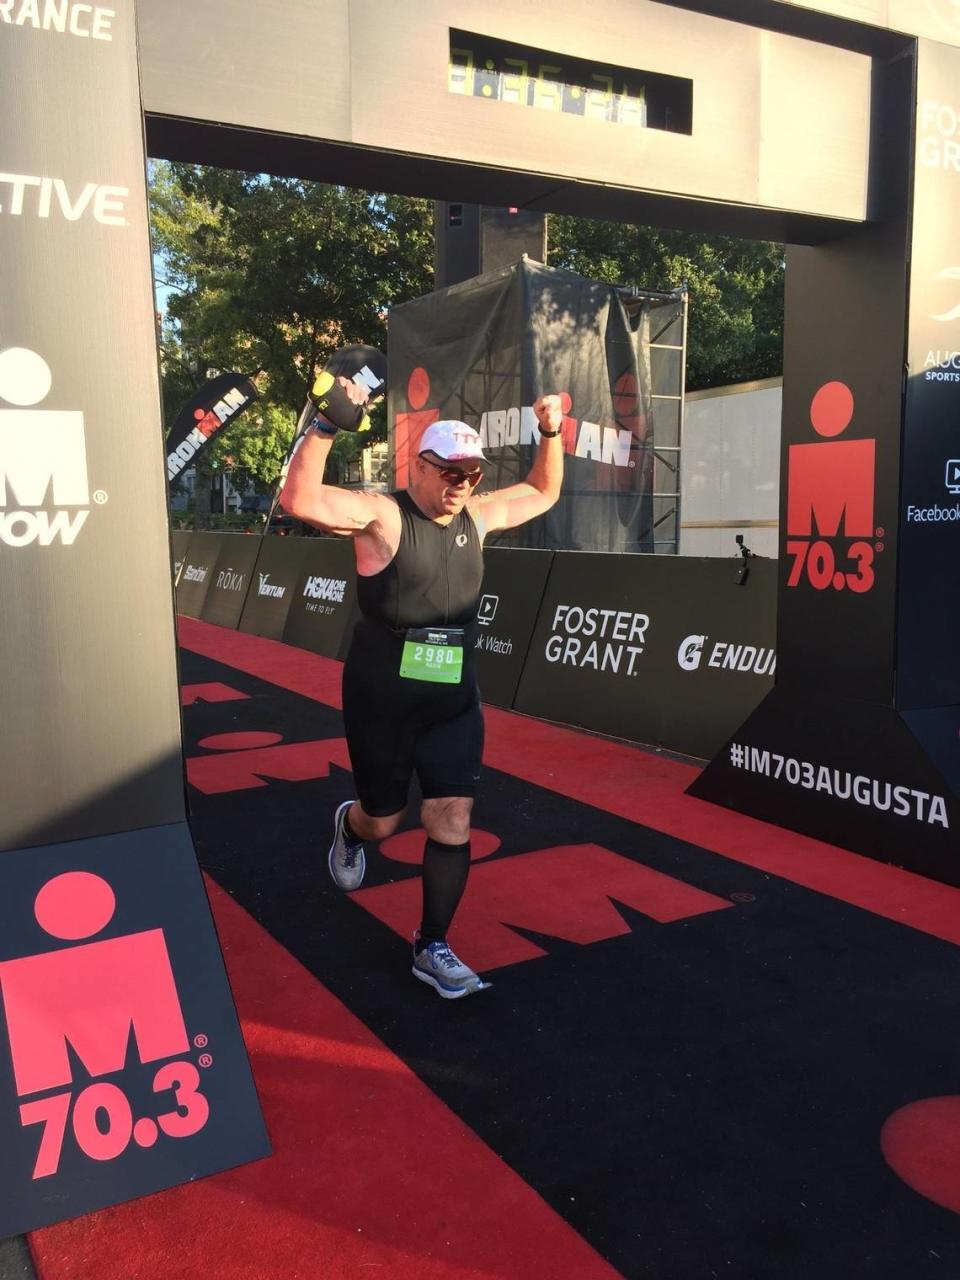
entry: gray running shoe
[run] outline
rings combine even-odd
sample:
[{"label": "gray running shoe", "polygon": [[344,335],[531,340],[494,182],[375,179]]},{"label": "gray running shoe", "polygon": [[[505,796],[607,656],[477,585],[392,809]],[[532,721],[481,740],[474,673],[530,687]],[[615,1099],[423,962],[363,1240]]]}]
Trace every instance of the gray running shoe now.
[{"label": "gray running shoe", "polygon": [[412,972],[416,978],[433,986],[443,999],[456,999],[484,989],[491,984],[482,981],[476,973],[460,961],[445,940],[438,940],[427,944],[414,958]]},{"label": "gray running shoe", "polygon": [[334,839],[328,854],[328,864],[330,873],[337,886],[347,892],[355,890],[361,886],[365,873],[365,855],[362,842],[352,843],[347,840],[343,828],[344,820],[354,801],[346,800],[336,810],[334,824]]}]

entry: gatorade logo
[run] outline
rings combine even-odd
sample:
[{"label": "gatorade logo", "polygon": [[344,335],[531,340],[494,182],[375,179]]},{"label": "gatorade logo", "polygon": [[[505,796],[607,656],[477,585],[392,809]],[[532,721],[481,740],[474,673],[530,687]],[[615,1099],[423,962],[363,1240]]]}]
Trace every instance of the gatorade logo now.
[{"label": "gatorade logo", "polygon": [[[714,641],[710,647],[707,667],[772,676],[776,666],[775,651],[771,648],[762,647],[741,643]],[[693,634],[685,638],[678,647],[677,660],[679,667],[687,672],[700,669],[706,650],[708,636],[700,634]]]},{"label": "gatorade logo", "polygon": [[[25,348],[10,348],[0,353],[0,400],[19,407],[0,409],[0,542],[13,549],[31,545],[73,544],[89,516],[90,496],[88,484],[83,412],[74,410],[46,410],[33,408],[45,398],[52,384],[51,371],[40,355]],[[98,504],[106,501],[106,494],[99,491],[92,496]]]},{"label": "gatorade logo", "polygon": [[698,669],[702,659],[704,646],[707,638],[705,635],[690,635],[683,640],[678,649],[677,661],[681,668],[689,671]]},{"label": "gatorade logo", "polygon": [[874,527],[876,439],[832,440],[848,427],[854,413],[854,398],[847,384],[836,381],[822,385],[811,400],[810,420],[815,432],[824,438],[824,442],[790,445],[788,453],[786,553],[793,560],[786,583],[786,587],[866,593],[874,587],[874,556],[883,550],[883,530]]}]

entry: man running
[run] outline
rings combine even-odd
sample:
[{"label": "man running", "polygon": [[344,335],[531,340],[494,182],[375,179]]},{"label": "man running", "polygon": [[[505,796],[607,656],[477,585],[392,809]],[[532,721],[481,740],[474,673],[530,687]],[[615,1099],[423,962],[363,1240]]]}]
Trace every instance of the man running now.
[{"label": "man running", "polygon": [[[446,935],[465,888],[469,869],[471,812],[480,777],[483,727],[474,657],[485,537],[542,515],[558,500],[563,476],[560,395],[545,395],[533,406],[542,436],[527,480],[486,494],[476,493],[485,460],[477,431],[460,421],[439,421],[426,428],[411,466],[409,488],[390,494],[348,490],[324,483],[323,474],[339,417],[346,426],[347,414],[316,414],[290,466],[281,500],[288,513],[329,533],[352,537],[356,556],[358,602],[361,613],[343,671],[343,717],[358,799],[344,801],[336,812],[328,866],[337,885],[347,891],[358,889],[365,873],[364,841],[381,841],[397,830],[406,809],[411,778],[416,771],[423,799],[419,817],[427,835],[422,873],[423,915],[414,943],[413,974],[447,999],[461,998],[487,985],[449,947]],[[350,408],[363,404],[365,390],[340,377]]]}]

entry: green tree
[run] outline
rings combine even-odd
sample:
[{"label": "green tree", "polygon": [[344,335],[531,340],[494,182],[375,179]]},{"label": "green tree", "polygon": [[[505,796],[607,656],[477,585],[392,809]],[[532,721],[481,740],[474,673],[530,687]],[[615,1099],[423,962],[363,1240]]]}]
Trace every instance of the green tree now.
[{"label": "green tree", "polygon": [[782,371],[784,248],[780,244],[736,240],[728,237],[705,237],[679,232],[555,215],[548,220],[550,265],[563,267],[593,279],[664,291],[686,284],[690,292],[687,365],[687,386],[689,390],[779,375]]},{"label": "green tree", "polygon": [[[337,348],[355,341],[386,348],[386,313],[391,304],[421,295],[432,288],[432,204],[427,201],[208,167],[156,162],[150,172],[151,221],[159,284],[169,292],[161,343],[165,411],[167,423],[213,370],[234,369],[254,377],[262,398],[212,444],[198,467],[198,486],[207,489],[212,470],[233,466],[265,488],[274,483],[314,373]],[[374,430],[357,440],[358,447],[384,435],[385,414],[373,415]]]}]

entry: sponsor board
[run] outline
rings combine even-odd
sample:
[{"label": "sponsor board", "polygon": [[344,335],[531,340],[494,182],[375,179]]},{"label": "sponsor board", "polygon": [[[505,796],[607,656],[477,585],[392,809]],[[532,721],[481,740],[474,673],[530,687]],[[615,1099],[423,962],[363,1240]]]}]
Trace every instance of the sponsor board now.
[{"label": "sponsor board", "polygon": [[255,578],[254,568],[259,548],[259,539],[252,535],[236,534],[223,534],[215,563],[211,571],[209,588],[204,599],[200,616],[203,621],[226,627],[237,628],[251,584]]},{"label": "sponsor board", "polygon": [[287,536],[268,535],[257,539],[259,550],[250,588],[239,624],[240,630],[272,639],[281,639],[297,588],[301,564],[306,548],[312,540]]},{"label": "sponsor board", "polygon": [[668,557],[621,557],[559,552],[556,556],[515,702],[517,710],[693,755],[706,756],[718,747],[771,687],[775,666],[776,562],[752,559],[751,575],[743,586],[736,585],[736,562]]},{"label": "sponsor board", "polygon": [[187,549],[183,554],[183,566],[176,587],[176,602],[177,612],[185,616],[198,618],[202,616],[205,601],[215,575],[215,569],[225,535],[208,531],[192,533]]},{"label": "sponsor board", "polygon": [[341,657],[348,639],[348,629],[355,615],[356,585],[354,550],[351,539],[309,538],[304,540],[299,572],[293,590],[283,634],[284,642],[333,658]]},{"label": "sponsor board", "polygon": [[553,558],[552,552],[533,549],[487,548],[484,554],[484,581],[479,607],[475,655],[482,699],[490,704],[505,707],[512,706]]}]

